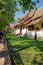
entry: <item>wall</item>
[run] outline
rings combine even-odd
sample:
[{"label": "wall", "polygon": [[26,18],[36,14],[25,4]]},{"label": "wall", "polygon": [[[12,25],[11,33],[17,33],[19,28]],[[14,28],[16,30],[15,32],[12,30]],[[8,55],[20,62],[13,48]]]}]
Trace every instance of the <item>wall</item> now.
[{"label": "wall", "polygon": [[[23,29],[22,27],[22,35],[20,36],[24,36],[26,33],[26,27]],[[14,30],[16,32],[14,34],[16,35],[20,33],[20,28],[18,28]]]},{"label": "wall", "polygon": [[22,35],[23,37],[26,33],[26,28],[22,29]]},{"label": "wall", "polygon": [[[34,25],[34,29],[36,29],[38,26],[38,29],[36,33],[37,33],[37,38],[43,38],[43,29],[41,25],[42,22],[43,24],[43,19],[41,20],[37,23]],[[35,30],[33,31],[31,31],[27,30],[27,36],[31,38],[34,38],[35,34]]]},{"label": "wall", "polygon": [[13,30],[15,31],[14,34],[17,35],[18,35],[20,31],[19,27],[18,29]]},{"label": "wall", "polygon": [[[35,34],[35,31],[27,31],[27,36],[31,38],[34,38]],[[43,38],[43,30],[38,31],[36,32],[37,34],[37,38]]]}]

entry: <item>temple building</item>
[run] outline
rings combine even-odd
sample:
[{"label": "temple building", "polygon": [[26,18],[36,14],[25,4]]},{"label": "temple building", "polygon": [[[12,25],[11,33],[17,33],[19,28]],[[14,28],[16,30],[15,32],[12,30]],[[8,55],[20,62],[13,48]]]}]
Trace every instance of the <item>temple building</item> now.
[{"label": "temple building", "polygon": [[31,33],[30,32],[31,37],[34,37],[35,31],[35,29],[37,33],[37,37],[41,38],[42,36],[43,38],[43,8],[41,8],[37,10],[32,19],[32,22],[27,25],[28,29],[28,35],[30,31]]},{"label": "temple building", "polygon": [[43,7],[41,8],[40,8],[36,10],[35,9],[30,12],[28,12],[16,23],[15,28],[15,34],[17,34],[21,36],[25,36],[23,35],[27,34],[27,36],[34,37],[35,31],[36,29],[37,33],[37,37],[41,37],[42,36],[43,38],[43,33],[42,35],[43,31]]}]

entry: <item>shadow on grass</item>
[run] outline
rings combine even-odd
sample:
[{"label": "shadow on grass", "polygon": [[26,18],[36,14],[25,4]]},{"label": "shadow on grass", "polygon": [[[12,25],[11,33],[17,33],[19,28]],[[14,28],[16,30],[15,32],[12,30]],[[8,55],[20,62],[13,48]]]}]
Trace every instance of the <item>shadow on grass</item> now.
[{"label": "shadow on grass", "polygon": [[[29,41],[28,39],[30,38],[19,38],[18,36],[17,38],[8,38],[8,41],[10,40],[14,40],[14,43],[16,40],[17,42],[20,41],[19,44],[16,44],[12,46],[12,44],[8,42],[9,43],[9,47],[10,47],[11,53],[12,54],[14,61],[16,65],[21,65],[21,64],[24,65],[24,64],[20,56],[19,51],[25,50],[24,50],[33,46],[37,47],[35,48],[36,51],[36,48],[38,48],[40,50],[40,52],[43,52],[43,41],[34,41],[34,40],[31,40]],[[43,65],[43,63],[42,63],[43,59],[42,59],[42,55],[41,54],[39,54],[42,60],[42,61],[38,61],[36,60],[36,57],[38,57],[38,55],[35,55],[34,58],[32,62],[33,65]],[[24,40],[26,40],[24,41]],[[18,49],[16,50],[16,49]],[[27,40],[28,40],[28,41]]]},{"label": "shadow on grass", "polygon": [[37,55],[36,53],[32,62],[32,65],[43,65],[43,53],[38,53]]},{"label": "shadow on grass", "polygon": [[[16,65],[17,64],[18,65],[22,65],[20,64],[24,65],[24,64],[21,58],[19,53],[18,52],[22,50],[26,50],[25,49],[35,45],[36,47],[40,49],[40,51],[43,51],[43,47],[42,44],[43,46],[43,41],[36,41],[36,42],[28,45],[24,47],[20,47],[22,48],[18,50],[15,50],[17,49],[13,47],[15,46],[13,46],[10,44],[9,43],[10,49],[10,50],[14,50],[10,53],[13,53],[13,56],[12,54],[15,64]],[[43,53],[39,53],[35,54],[35,55],[31,63],[31,65],[43,65]]]},{"label": "shadow on grass", "polygon": [[43,52],[43,41],[35,41],[35,45],[38,49],[39,48],[40,51]]},{"label": "shadow on grass", "polygon": [[[17,49],[17,51],[21,51],[24,50],[24,49],[29,48],[33,46],[36,47],[35,49],[38,48],[41,52],[43,52],[43,41],[31,41],[31,40],[29,41],[29,40],[26,40],[24,41],[23,40],[19,42],[19,44],[15,44],[15,45],[13,45],[13,46],[11,45],[12,46],[11,48],[16,48]],[[9,46],[11,46],[9,45]],[[14,40],[15,41],[15,40]],[[10,44],[10,43],[9,43]]]},{"label": "shadow on grass", "polygon": [[16,48],[12,49],[14,48],[10,45],[9,44],[10,48],[9,46],[11,55],[12,56],[14,61],[15,65],[24,65],[24,64],[20,56],[20,55],[16,50]]}]

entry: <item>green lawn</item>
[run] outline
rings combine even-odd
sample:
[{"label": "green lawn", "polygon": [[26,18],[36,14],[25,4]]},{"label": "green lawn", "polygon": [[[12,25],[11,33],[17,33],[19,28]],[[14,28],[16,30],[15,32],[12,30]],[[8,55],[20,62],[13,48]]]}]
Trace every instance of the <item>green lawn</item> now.
[{"label": "green lawn", "polygon": [[8,44],[11,50],[13,49],[14,50],[13,54],[13,58],[16,65],[43,65],[43,41],[42,40],[36,41],[33,40],[28,38],[20,37],[14,36],[10,34],[8,34],[6,35],[8,43]]}]

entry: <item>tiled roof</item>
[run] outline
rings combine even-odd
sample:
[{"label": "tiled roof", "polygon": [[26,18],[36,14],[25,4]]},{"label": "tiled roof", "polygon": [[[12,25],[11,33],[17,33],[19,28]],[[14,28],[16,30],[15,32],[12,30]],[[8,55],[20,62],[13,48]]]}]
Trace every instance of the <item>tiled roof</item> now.
[{"label": "tiled roof", "polygon": [[29,17],[32,17],[35,13],[36,10],[35,9],[33,10],[29,13]]},{"label": "tiled roof", "polygon": [[41,8],[39,8],[36,12],[32,19],[38,18],[39,17],[43,15],[43,7]]},{"label": "tiled roof", "polygon": [[[20,26],[21,24],[25,24],[29,22],[31,21],[28,19],[30,19],[34,16],[35,12],[35,10],[33,10],[25,17],[24,15],[25,18],[19,22]],[[25,13],[25,15],[26,15],[26,14]]]},{"label": "tiled roof", "polygon": [[30,12],[28,12],[25,14],[24,15],[18,22],[17,25],[23,25],[23,24],[27,25],[33,21],[33,20],[40,19],[43,15],[43,7],[41,8],[40,8],[37,10],[33,10]]},{"label": "tiled roof", "polygon": [[20,22],[26,18],[28,16],[29,12],[29,11],[25,13],[24,16],[17,22]]},{"label": "tiled roof", "polygon": [[40,18],[35,20],[28,24],[27,26],[30,26],[35,24],[39,22],[39,21],[43,19],[43,17]]}]

